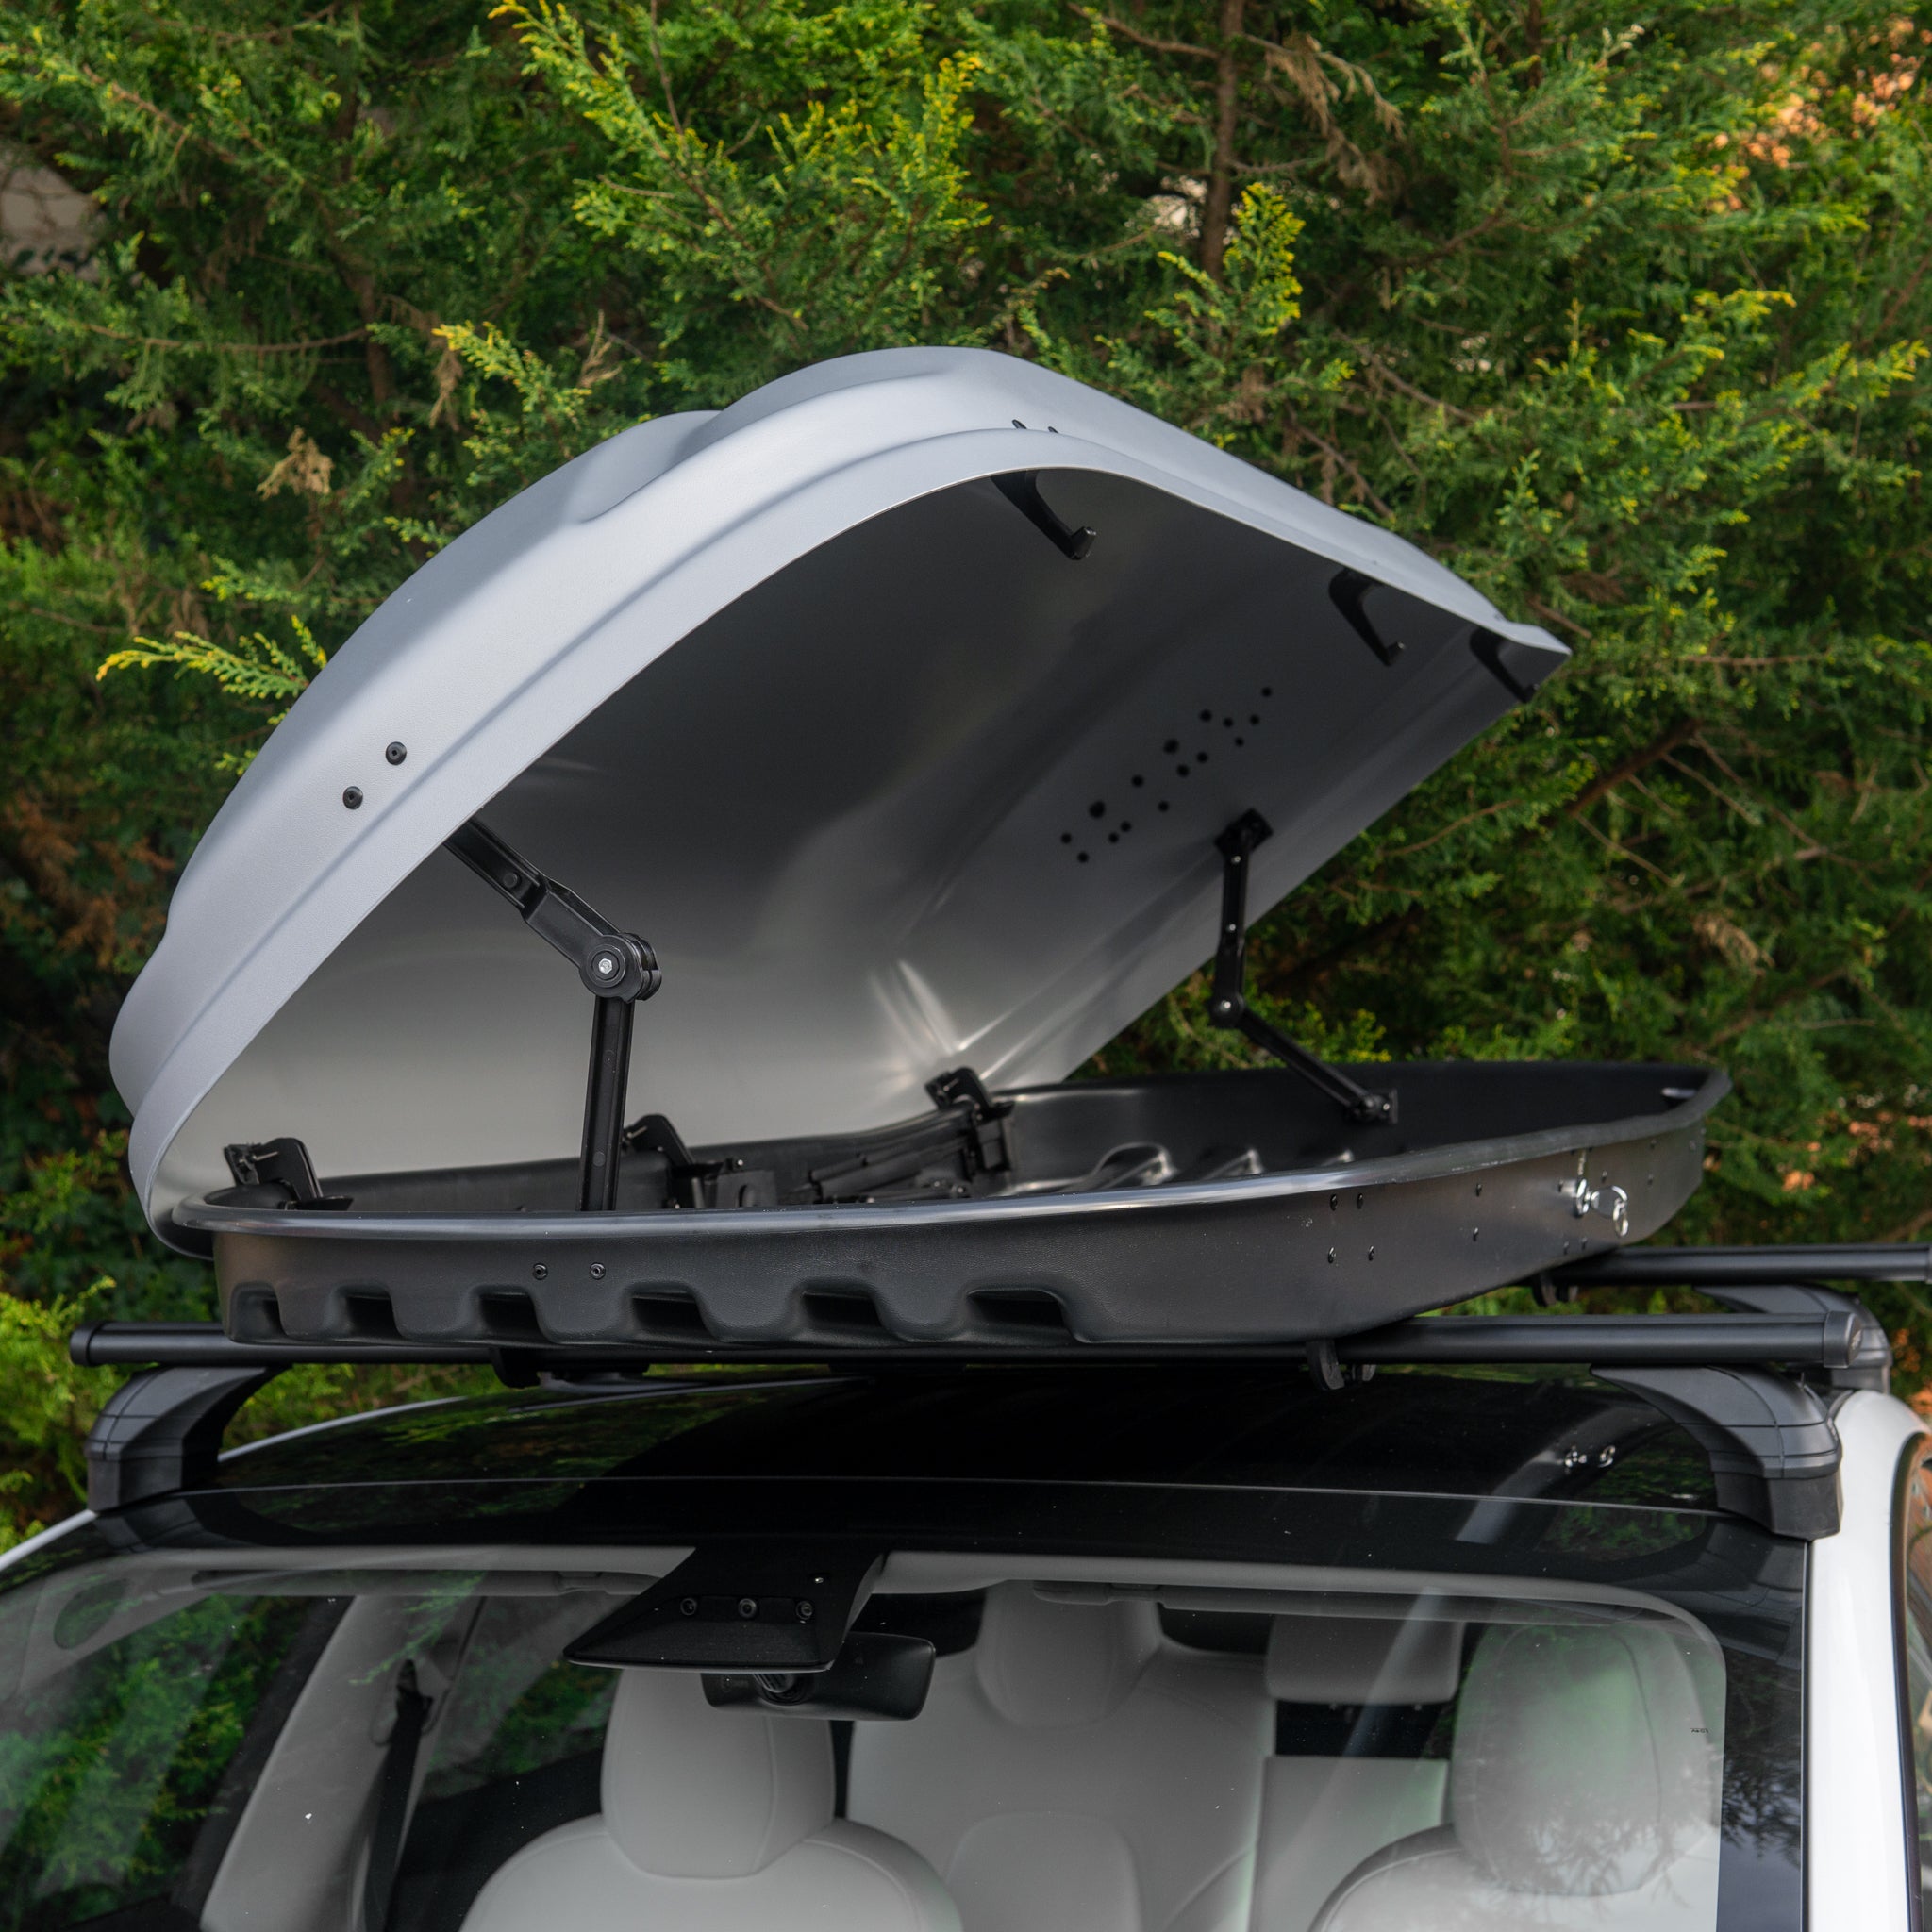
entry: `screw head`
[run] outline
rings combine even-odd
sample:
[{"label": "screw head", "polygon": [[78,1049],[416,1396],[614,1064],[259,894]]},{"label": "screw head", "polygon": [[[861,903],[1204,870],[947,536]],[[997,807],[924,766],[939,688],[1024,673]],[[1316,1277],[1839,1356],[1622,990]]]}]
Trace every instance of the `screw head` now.
[{"label": "screw head", "polygon": [[619,970],[619,962],[615,955],[607,952],[596,955],[592,961],[592,970],[599,977],[609,978],[615,975]]},{"label": "screw head", "polygon": [[758,1604],[756,1599],[747,1596],[740,1599],[736,1607],[741,1619],[749,1620],[756,1617],[758,1610]]},{"label": "screw head", "polygon": [[796,1618],[801,1623],[810,1623],[815,1615],[815,1606],[808,1600],[802,1600],[796,1606]]},{"label": "screw head", "polygon": [[358,786],[351,785],[342,791],[342,802],[345,808],[351,810],[359,809],[364,800],[364,793]]},{"label": "screw head", "polygon": [[385,755],[387,762],[393,766],[398,766],[404,762],[408,755],[406,745],[400,741],[391,741],[386,746]]},{"label": "screw head", "polygon": [[541,1263],[533,1264],[532,1273],[533,1278],[540,1281],[546,1279],[548,1273],[547,1265]]},{"label": "screw head", "polygon": [[680,1600],[679,1607],[682,1615],[690,1617],[696,1615],[699,1606],[696,1597],[688,1596]]},{"label": "screw head", "polygon": [[605,1277],[606,1270],[605,1264],[599,1263],[592,1263],[590,1267],[590,1274],[591,1279],[600,1280]]}]

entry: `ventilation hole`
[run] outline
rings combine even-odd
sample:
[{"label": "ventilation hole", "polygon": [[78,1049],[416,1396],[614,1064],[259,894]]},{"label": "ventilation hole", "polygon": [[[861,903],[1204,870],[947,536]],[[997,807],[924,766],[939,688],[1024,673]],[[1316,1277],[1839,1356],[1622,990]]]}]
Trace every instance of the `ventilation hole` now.
[{"label": "ventilation hole", "polygon": [[1272,698],[1273,694],[1272,687],[1262,687],[1260,692],[1261,697],[1265,700]]},{"label": "ventilation hole", "polygon": [[1144,777],[1140,774],[1135,774],[1131,780],[1132,787],[1139,788],[1144,786]]},{"label": "ventilation hole", "polygon": [[1191,768],[1185,765],[1176,766],[1176,775],[1184,779],[1191,775]]},{"label": "ventilation hole", "polygon": [[716,1340],[715,1334],[704,1317],[693,1291],[684,1287],[635,1291],[629,1296],[632,1331],[640,1341],[686,1341],[705,1342]]},{"label": "ventilation hole", "polygon": [[1251,726],[1258,725],[1261,721],[1259,715],[1251,713],[1248,721]]},{"label": "ventilation hole", "polygon": [[1069,832],[1063,832],[1060,836],[1060,842],[1064,845],[1071,845],[1073,842],[1073,835]]},{"label": "ventilation hole", "polygon": [[288,1340],[273,1288],[265,1284],[239,1285],[231,1294],[228,1311],[229,1330],[236,1341],[250,1343],[278,1343]]},{"label": "ventilation hole", "polygon": [[476,1298],[477,1318],[488,1341],[514,1343],[537,1343],[545,1341],[530,1295],[523,1291],[491,1291],[479,1293]]},{"label": "ventilation hole", "polygon": [[1209,754],[1203,750],[1196,755],[1196,764],[1204,765],[1209,761]]},{"label": "ventilation hole", "polygon": [[1110,844],[1116,844],[1120,841],[1118,833],[1108,833],[1107,841]]},{"label": "ventilation hole", "polygon": [[1225,729],[1232,729],[1235,722],[1232,717],[1224,717],[1223,723]]},{"label": "ventilation hole", "polygon": [[800,1294],[800,1308],[813,1330],[832,1333],[845,1339],[868,1338],[885,1341],[891,1337],[872,1296],[861,1291],[813,1291]]},{"label": "ventilation hole", "polygon": [[1167,800],[1160,800],[1158,805],[1158,810],[1162,813],[1165,813],[1171,808]]},{"label": "ventilation hole", "polygon": [[390,1295],[385,1290],[348,1291],[341,1296],[340,1306],[342,1324],[351,1336],[364,1340],[400,1341]]},{"label": "ventilation hole", "polygon": [[1211,723],[1212,713],[1208,710],[1204,710],[1199,713],[1200,722],[1205,723]]},{"label": "ventilation hole", "polygon": [[1175,753],[1179,747],[1177,740],[1172,738],[1164,742],[1163,749],[1169,755]]},{"label": "ventilation hole", "polygon": [[1044,1290],[998,1290],[972,1292],[966,1299],[984,1328],[1044,1342],[1070,1341],[1074,1339],[1059,1299]]},{"label": "ventilation hole", "polygon": [[1244,748],[1245,741],[1243,737],[1237,735],[1233,741],[1237,748]]},{"label": "ventilation hole", "polygon": [[1105,802],[1101,800],[1096,800],[1088,808],[1090,816],[1097,820],[1103,818],[1106,812]]},{"label": "ventilation hole", "polygon": [[1077,862],[1084,865],[1090,862],[1090,857],[1087,852],[1083,851],[1077,854]]},{"label": "ventilation hole", "polygon": [[1124,835],[1131,833],[1132,827],[1131,822],[1123,820],[1118,830]]}]

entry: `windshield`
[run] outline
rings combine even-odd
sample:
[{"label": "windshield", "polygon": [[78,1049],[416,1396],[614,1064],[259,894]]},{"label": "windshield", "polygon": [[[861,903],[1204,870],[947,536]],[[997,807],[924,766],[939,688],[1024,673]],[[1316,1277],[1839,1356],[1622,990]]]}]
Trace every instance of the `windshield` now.
[{"label": "windshield", "polygon": [[[168,1546],[140,1548],[121,1524],[81,1528],[7,1573],[0,1622],[0,1923],[28,1932],[93,1925],[103,1932],[341,1932],[824,1924],[1077,1932],[1349,1932],[1607,1924],[1684,1932],[1797,1925],[1798,1699],[1791,1547],[1705,1512],[1511,1502],[1507,1535],[1490,1506],[1407,1497],[1412,1549],[1465,1552],[1454,1568],[1174,1557],[1139,1551],[888,1549],[829,1674],[611,1667],[573,1660],[671,1576],[668,1616],[731,1621],[736,1603],[675,1596],[678,1566],[706,1543],[250,1547],[170,1524]],[[1322,1541],[1323,1497],[1266,1499],[1274,1553]],[[1388,1496],[1353,1496],[1357,1546]],[[758,1597],[744,1622],[763,1629],[780,1599]]]}]

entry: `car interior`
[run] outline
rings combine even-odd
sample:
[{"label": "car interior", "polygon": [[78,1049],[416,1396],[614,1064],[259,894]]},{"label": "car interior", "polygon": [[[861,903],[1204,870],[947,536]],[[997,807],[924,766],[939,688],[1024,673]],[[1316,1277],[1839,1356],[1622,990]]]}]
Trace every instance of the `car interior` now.
[{"label": "car interior", "polygon": [[[890,1569],[853,1625],[915,1650],[929,1675],[916,1715],[822,1716],[778,1676],[738,1703],[719,1674],[577,1664],[565,1653],[637,1590],[638,1575],[556,1568],[558,1552],[497,1553],[487,1569],[363,1568],[309,1552],[286,1571],[242,1570],[239,1551],[198,1568],[143,1558],[0,1599],[21,1675],[0,1711],[0,1911],[24,1932],[81,1926],[118,1932],[529,1932],[808,1926],[1001,1932],[1391,1932],[1449,1926],[1715,1928],[1725,1693],[1724,1653],[1697,1622],[1656,1599],[1514,1580],[1244,1574],[1241,1583],[1099,1579],[894,1590]],[[906,1577],[947,1582],[930,1557]]]}]

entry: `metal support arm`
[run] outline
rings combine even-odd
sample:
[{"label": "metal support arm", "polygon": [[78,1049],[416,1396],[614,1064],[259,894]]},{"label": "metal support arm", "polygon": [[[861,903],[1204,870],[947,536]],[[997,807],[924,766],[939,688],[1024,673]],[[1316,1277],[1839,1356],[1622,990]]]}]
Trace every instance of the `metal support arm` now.
[{"label": "metal support arm", "polygon": [[1214,1025],[1241,1033],[1332,1100],[1352,1120],[1365,1124],[1391,1124],[1396,1119],[1396,1093],[1366,1090],[1310,1053],[1251,1010],[1245,996],[1247,924],[1246,906],[1249,865],[1253,851],[1273,833],[1260,814],[1251,809],[1227,827],[1214,841],[1223,858],[1223,899],[1208,1016]]},{"label": "metal support arm", "polygon": [[662,975],[653,948],[638,935],[622,931],[568,889],[548,878],[475,818],[448,838],[447,848],[516,909],[528,927],[574,965],[583,985],[596,998],[580,1156],[579,1208],[584,1211],[611,1211],[615,1208],[624,1127],[634,1005],[658,991]]},{"label": "metal support arm", "polygon": [[516,909],[528,927],[574,965],[586,990],[596,996],[636,1001],[650,998],[662,982],[653,949],[637,935],[623,932],[568,889],[547,878],[481,823],[472,819],[449,837],[446,847]]}]

